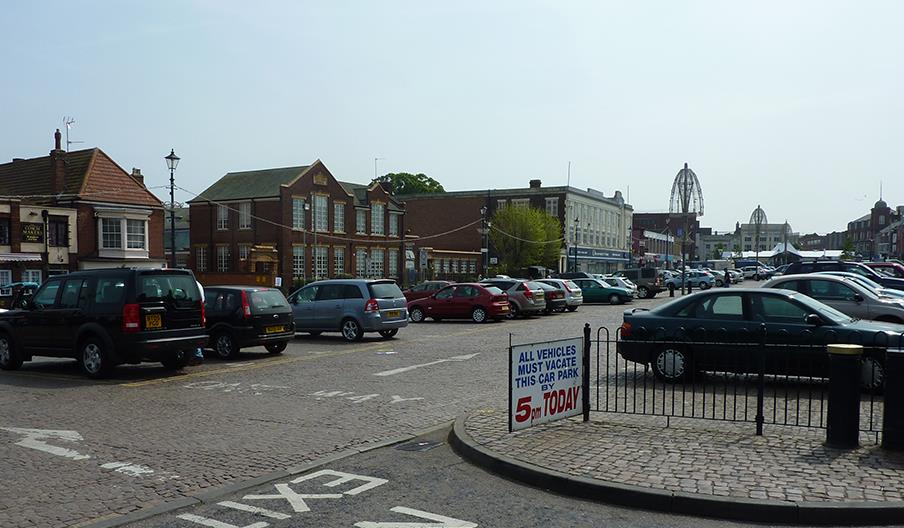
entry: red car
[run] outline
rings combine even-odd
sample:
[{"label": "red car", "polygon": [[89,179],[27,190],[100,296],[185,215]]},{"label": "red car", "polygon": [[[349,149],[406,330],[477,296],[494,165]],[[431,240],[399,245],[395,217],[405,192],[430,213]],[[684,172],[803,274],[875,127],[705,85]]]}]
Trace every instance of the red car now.
[{"label": "red car", "polygon": [[438,291],[452,284],[450,281],[426,281],[403,291],[403,294],[407,301],[410,301],[431,296]]},{"label": "red car", "polygon": [[866,262],[865,264],[871,268],[875,269],[878,271],[886,273],[895,278],[904,278],[904,266],[896,262]]},{"label": "red car", "polygon": [[411,301],[407,305],[410,318],[413,323],[421,323],[428,317],[438,322],[444,318],[455,319],[470,319],[476,322],[481,323],[490,319],[501,320],[510,314],[510,308],[507,294],[500,289],[494,286],[472,283],[462,283],[448,286],[428,297]]}]

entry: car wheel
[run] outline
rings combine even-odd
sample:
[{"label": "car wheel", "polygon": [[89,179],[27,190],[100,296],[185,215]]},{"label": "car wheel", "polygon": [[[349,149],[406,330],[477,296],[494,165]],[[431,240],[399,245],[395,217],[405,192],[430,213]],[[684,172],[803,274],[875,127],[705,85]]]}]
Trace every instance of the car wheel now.
[{"label": "car wheel", "polygon": [[487,313],[485,309],[481,307],[476,307],[472,310],[471,317],[473,322],[478,323],[484,323],[487,319]]},{"label": "car wheel", "polygon": [[701,281],[698,285],[699,289],[702,290],[706,290],[710,288],[712,284],[704,282]]},{"label": "car wheel", "polygon": [[13,342],[7,334],[0,334],[0,369],[5,370],[14,370],[22,366],[23,361],[16,350]]},{"label": "car wheel", "polygon": [[717,280],[716,279],[715,284],[718,287],[722,287],[724,286],[724,282],[721,280]]},{"label": "car wheel", "polygon": [[637,297],[640,298],[648,298],[649,296],[649,289],[643,286],[640,286],[637,291]]},{"label": "car wheel", "polygon": [[510,307],[510,312],[508,316],[510,319],[514,319],[522,315],[520,309],[517,304],[511,302]]},{"label": "car wheel", "polygon": [[287,342],[276,343],[266,344],[265,347],[268,353],[275,355],[280,354],[287,348]]},{"label": "car wheel", "polygon": [[180,350],[161,361],[162,366],[167,370],[171,370],[173,371],[180,370],[188,364],[189,356],[184,350]]},{"label": "car wheel", "polygon": [[213,341],[213,348],[217,357],[224,360],[233,358],[237,354],[238,350],[234,339],[230,333],[225,331],[215,334]]},{"label": "car wheel", "polygon": [[409,312],[410,320],[414,323],[422,323],[425,319],[425,315],[423,309],[419,307],[413,307]]},{"label": "car wheel", "polygon": [[690,359],[689,355],[684,348],[673,345],[667,345],[659,349],[654,356],[652,364],[654,375],[661,380],[667,382],[677,382],[686,379],[691,369]]},{"label": "car wheel", "polygon": [[379,331],[379,333],[383,339],[390,339],[394,337],[398,333],[398,329],[389,329],[387,330],[383,330]]},{"label": "car wheel", "polygon": [[622,302],[621,301],[620,297],[616,294],[612,294],[609,298],[609,303],[613,305],[619,304]]},{"label": "car wheel", "polygon": [[869,356],[861,357],[861,386],[863,390],[871,392],[876,392],[881,390],[884,384],[884,365],[876,358]]},{"label": "car wheel", "polygon": [[346,341],[351,342],[360,341],[363,337],[363,331],[359,323],[353,319],[349,318],[344,320],[343,321],[340,330],[343,337]]},{"label": "car wheel", "polygon": [[578,307],[576,306],[568,306],[567,309],[570,312],[572,312],[576,311]]},{"label": "car wheel", "polygon": [[112,364],[105,346],[102,340],[96,337],[90,337],[80,342],[78,358],[80,368],[84,374],[90,378],[96,379],[108,376],[112,369]]}]

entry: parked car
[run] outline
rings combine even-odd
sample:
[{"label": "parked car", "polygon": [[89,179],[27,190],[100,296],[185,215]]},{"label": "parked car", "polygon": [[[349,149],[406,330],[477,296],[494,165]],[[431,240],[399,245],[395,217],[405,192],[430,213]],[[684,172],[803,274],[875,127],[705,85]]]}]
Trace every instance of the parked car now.
[{"label": "parked car", "polygon": [[0,310],[5,311],[11,309],[24,307],[28,298],[32,296],[39,286],[39,283],[27,281],[28,282],[16,282],[4,285],[0,290],[9,290],[9,293],[0,298]]},{"label": "parked car", "polygon": [[904,279],[904,265],[896,262],[867,262],[865,265],[877,271],[884,272],[890,276],[895,278]]},{"label": "parked car", "polygon": [[404,296],[408,302],[422,298],[429,297],[438,291],[452,284],[450,281],[426,281],[421,283],[403,291]]},{"label": "parked car", "polygon": [[510,317],[516,317],[522,315],[538,314],[546,310],[545,291],[541,286],[533,281],[529,281],[518,279],[501,279],[493,278],[491,279],[484,279],[480,284],[495,286],[507,294],[510,306]]},{"label": "parked car", "polygon": [[628,279],[621,277],[606,276],[599,279],[601,280],[610,286],[614,287],[623,288],[629,291],[632,296],[642,297],[638,293],[638,287]]},{"label": "parked car", "polygon": [[754,279],[757,275],[757,273],[760,268],[757,266],[744,266],[741,270],[745,279]]},{"label": "parked car", "polygon": [[394,281],[385,279],[379,280],[351,279],[331,279],[313,282],[292,293],[288,298],[292,310],[297,332],[306,332],[315,336],[325,332],[340,332],[345,340],[351,342],[361,340],[366,332],[377,332],[385,339],[390,339],[408,324],[407,302],[402,292]]},{"label": "parked car", "polygon": [[219,359],[230,359],[236,356],[241,348],[263,345],[270,354],[281,354],[295,335],[295,325],[290,305],[281,291],[273,288],[242,286],[212,286],[205,288],[206,327],[210,336],[210,345]]},{"label": "parked car", "polygon": [[887,288],[869,278],[859,274],[850,272],[843,272],[826,271],[818,273],[822,275],[830,275],[847,277],[853,279],[876,292],[881,297],[887,297],[904,298],[904,291],[900,290]]},{"label": "parked car", "polygon": [[532,282],[534,282],[540,286],[544,291],[546,306],[544,313],[548,315],[554,312],[564,312],[566,307],[565,293],[554,286],[545,283],[540,280],[537,280]]},{"label": "parked car", "polygon": [[786,272],[790,264],[785,264],[778,267],[773,270],[772,277],[780,276],[786,274]]},{"label": "parked car", "polygon": [[660,276],[660,271],[655,268],[627,268],[616,273],[617,276],[621,276],[627,278],[635,284],[637,288],[637,298],[653,298],[658,293],[666,289],[663,279]]},{"label": "parked car", "polygon": [[565,309],[572,312],[576,310],[583,302],[583,296],[581,288],[571,280],[563,279],[541,279],[535,282],[540,282],[557,288],[563,293],[565,301]]},{"label": "parked car", "polygon": [[428,297],[413,300],[408,303],[408,311],[412,322],[419,323],[429,317],[436,321],[444,319],[470,319],[475,322],[480,323],[490,320],[500,320],[510,315],[510,305],[507,295],[500,289],[492,285],[473,283],[461,283],[448,286]]},{"label": "parked car", "polygon": [[743,282],[744,278],[744,274],[741,270],[735,269],[728,269],[729,273],[731,277],[733,283],[735,284]]},{"label": "parked car", "polygon": [[[802,274],[800,275],[786,275],[772,279],[763,284],[762,288],[776,288],[799,292],[825,304],[851,317],[900,324],[904,324],[904,301],[890,298],[882,298],[873,290],[850,278],[819,274]],[[904,333],[904,327],[900,330]]]},{"label": "parked car", "polygon": [[809,261],[807,262],[796,262],[789,264],[786,274],[816,273],[828,271],[841,271],[857,273],[870,279],[884,287],[893,289],[904,290],[904,279],[900,279],[886,276],[880,274],[875,270],[861,263],[849,261]]},{"label": "parked car", "polygon": [[598,279],[594,278],[577,278],[572,281],[582,289],[583,303],[598,302],[607,302],[610,304],[620,304],[629,302],[633,299],[633,295],[627,289],[618,287],[613,287]]},{"label": "parked car", "polygon": [[[782,345],[765,348],[765,374],[786,374],[819,377],[827,377],[828,355],[823,344],[851,343],[864,345],[862,385],[869,389],[880,389],[884,380],[884,349],[888,343],[897,343],[904,329],[900,325],[854,319],[826,305],[797,292],[768,288],[732,288],[700,292],[674,300],[651,310],[636,308],[625,312],[617,349],[622,358],[649,366],[658,378],[668,382],[685,381],[700,371],[720,371],[752,373],[757,371],[757,354],[751,352],[750,344],[759,342],[762,326],[766,331],[764,339],[767,345]],[[713,345],[701,344],[711,340]]]},{"label": "parked car", "polygon": [[191,271],[172,269],[135,269],[112,268],[77,272],[49,277],[26,302],[23,308],[0,313],[0,368],[13,371],[35,356],[68,357],[75,358],[84,374],[92,379],[108,376],[116,365],[125,363],[160,362],[168,369],[179,369],[186,365],[192,350],[207,345],[204,308],[201,299],[201,292]]}]

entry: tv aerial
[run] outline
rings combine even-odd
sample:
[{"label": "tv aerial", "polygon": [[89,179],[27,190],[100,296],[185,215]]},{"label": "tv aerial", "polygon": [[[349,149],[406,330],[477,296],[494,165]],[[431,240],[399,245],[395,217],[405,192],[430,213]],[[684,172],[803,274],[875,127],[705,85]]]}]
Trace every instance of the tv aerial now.
[{"label": "tv aerial", "polygon": [[81,141],[74,140],[70,141],[69,136],[69,131],[72,127],[75,122],[75,118],[68,116],[64,116],[63,121],[64,126],[66,131],[66,151],[68,152],[71,144],[85,143]]}]

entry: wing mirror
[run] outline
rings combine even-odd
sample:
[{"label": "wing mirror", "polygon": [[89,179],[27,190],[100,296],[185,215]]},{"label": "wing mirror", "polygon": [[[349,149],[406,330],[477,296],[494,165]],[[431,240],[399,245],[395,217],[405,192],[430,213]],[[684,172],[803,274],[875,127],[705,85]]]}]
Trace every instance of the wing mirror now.
[{"label": "wing mirror", "polygon": [[822,320],[820,316],[816,314],[808,314],[805,319],[806,324],[815,326],[819,326],[822,324]]},{"label": "wing mirror", "polygon": [[855,293],[853,297],[854,302],[861,303],[865,300],[864,299],[862,295],[858,293]]}]

